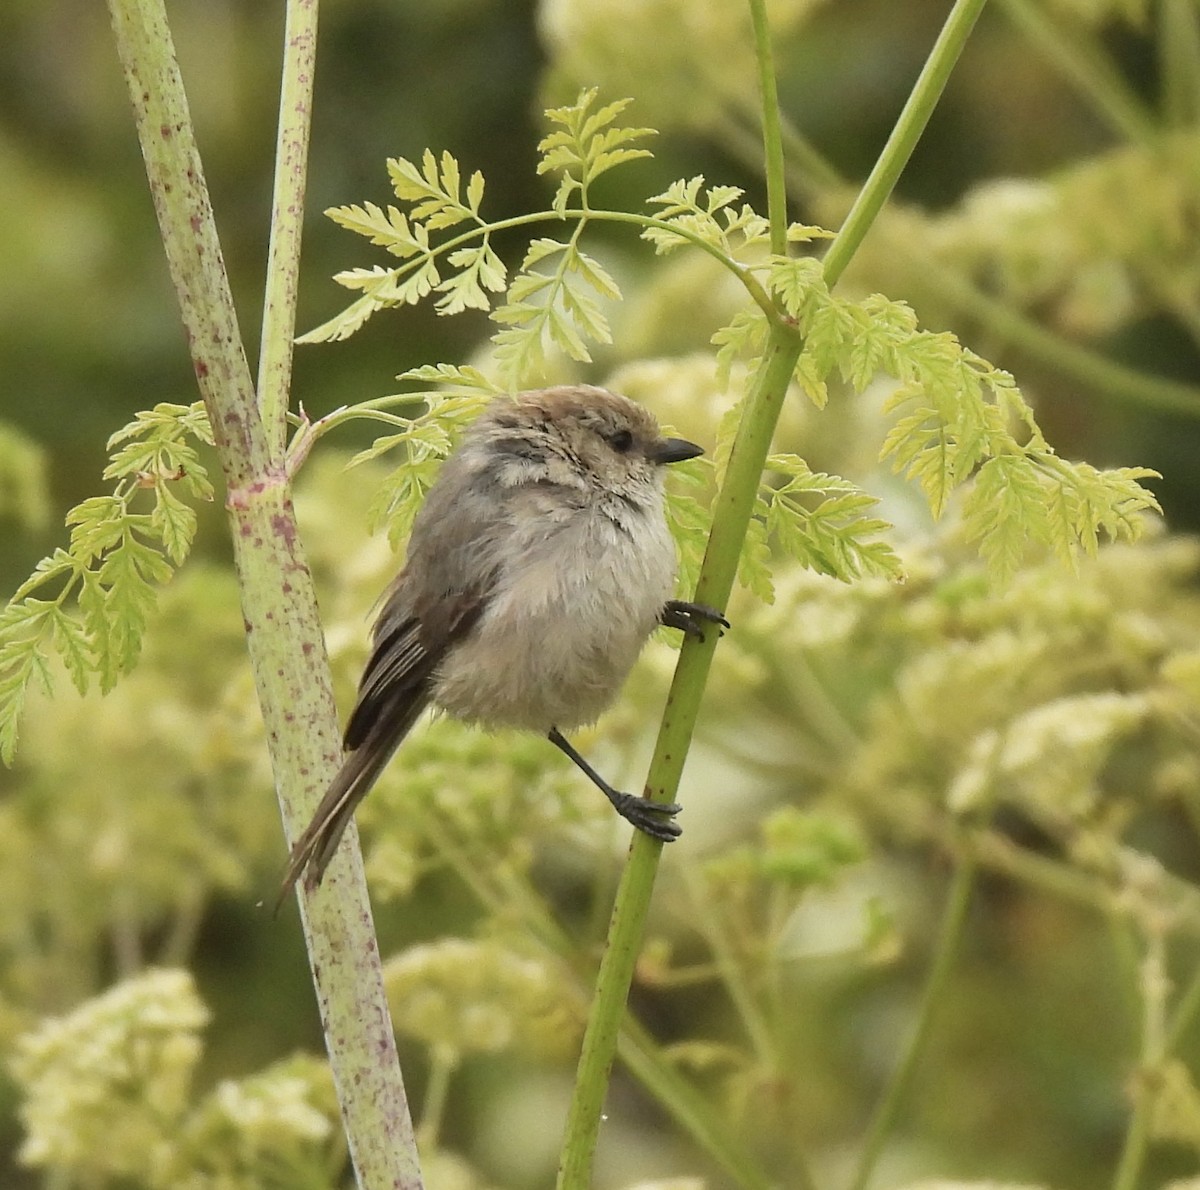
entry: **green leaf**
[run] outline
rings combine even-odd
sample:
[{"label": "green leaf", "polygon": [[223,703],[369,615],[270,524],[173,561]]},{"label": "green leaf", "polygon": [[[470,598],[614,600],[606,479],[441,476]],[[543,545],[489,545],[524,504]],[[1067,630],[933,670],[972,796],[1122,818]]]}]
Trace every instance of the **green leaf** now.
[{"label": "green leaf", "polygon": [[901,562],[888,543],[878,537],[892,528],[891,524],[866,514],[878,504],[878,500],[843,478],[813,471],[796,455],[774,455],[768,461],[767,470],[785,477],[785,483],[763,495],[768,507],[766,522],[768,531],[774,535],[783,549],[804,565],[845,582],[868,576],[898,578],[902,576]]},{"label": "green leaf", "polygon": [[367,510],[368,527],[372,533],[385,525],[390,544],[396,549],[410,534],[413,521],[437,473],[441,460],[433,456],[419,460],[407,462],[392,473],[377,490]]},{"label": "green leaf", "polygon": [[20,603],[9,603],[0,614],[0,761],[7,765],[12,763],[17,741],[19,721],[31,680],[37,675],[48,692],[51,687],[49,674],[44,659],[47,643],[53,631],[56,604],[26,597]]},{"label": "green leaf", "polygon": [[631,160],[652,156],[648,149],[630,147],[634,142],[657,134],[653,129],[612,126],[615,119],[632,101],[628,99],[617,100],[593,111],[597,92],[595,88],[582,90],[575,104],[547,110],[547,120],[558,127],[539,142],[538,148],[541,158],[537,166],[538,174],[562,170],[564,177],[555,198],[554,209],[561,215],[565,210],[569,196],[576,189],[580,190],[584,200],[591,182],[609,169]]},{"label": "green leaf", "polygon": [[338,341],[348,338],[361,328],[370,317],[385,306],[369,295],[357,300],[341,312],[317,327],[296,338],[296,344],[309,344]]},{"label": "green leaf", "polygon": [[1001,582],[1008,582],[1027,555],[1031,544],[1048,544],[1049,536],[1045,488],[1034,464],[1022,454],[996,456],[984,463],[975,478],[964,505],[963,515],[967,539],[979,542],[980,551],[993,575]]},{"label": "green leaf", "polygon": [[672,482],[666,497],[666,511],[668,524],[677,547],[678,565],[676,581],[676,589],[682,598],[689,598],[694,590],[705,552],[712,518],[707,502],[690,493],[678,490],[680,485],[707,490],[711,486],[714,469],[712,461],[702,457],[675,465],[671,469]]},{"label": "green leaf", "polygon": [[197,528],[197,517],[195,511],[176,496],[168,483],[162,482],[155,486],[156,501],[151,514],[151,527],[162,542],[169,558],[177,567],[184,561],[190,549]]},{"label": "green leaf", "polygon": [[67,574],[74,575],[79,565],[72,555],[60,547],[50,556],[42,559],[37,563],[31,576],[17,588],[11,599],[10,605],[17,605],[32,591],[54,579]]},{"label": "green leaf", "polygon": [[125,531],[127,516],[126,501],[118,495],[89,497],[75,506],[67,513],[66,524],[73,527],[70,539],[70,553],[81,565],[87,565],[91,560],[117,544]]},{"label": "green leaf", "polygon": [[443,151],[440,160],[427,148],[423,154],[421,168],[404,158],[389,159],[387,167],[397,198],[413,204],[412,219],[422,222],[428,230],[439,230],[453,226],[472,218],[479,222],[478,209],[483,193],[483,178],[477,171],[472,177],[468,189],[468,201],[464,203],[461,197],[461,176],[458,162],[451,154]]},{"label": "green leaf", "polygon": [[763,602],[769,604],[774,603],[775,591],[771,576],[771,557],[766,520],[770,509],[760,495],[756,500],[756,510],[747,527],[747,533],[738,566],[738,581]]},{"label": "green leaf", "polygon": [[[545,373],[547,348],[555,346],[579,362],[591,362],[588,343],[611,343],[611,329],[597,298],[620,295],[614,281],[598,262],[580,252],[574,243],[544,238],[531,243],[520,272],[509,286],[507,302],[492,313],[491,318],[505,328],[493,335],[498,366],[511,385],[517,385],[524,376]],[[553,262],[553,272],[536,272],[532,266]]]},{"label": "green leaf", "polygon": [[373,245],[382,246],[390,253],[403,259],[427,250],[427,237],[422,237],[420,229],[411,226],[406,216],[395,207],[389,206],[385,210],[372,203],[368,202],[361,206],[355,205],[327,209],[324,213],[336,224],[368,239]]},{"label": "green leaf", "polygon": [[117,673],[123,675],[131,670],[139,655],[147,621],[157,602],[156,583],[164,583],[171,576],[171,569],[157,552],[129,534],[122,545],[107,556],[97,575],[98,583],[107,589],[103,603],[105,619],[101,626],[93,616],[88,621],[89,635],[95,648],[98,633],[106,638],[104,653],[111,658]]},{"label": "green leaf", "polygon": [[835,233],[815,225],[809,225],[794,223],[788,226],[786,239],[790,242],[810,242],[815,239],[830,239],[834,238]]},{"label": "green leaf", "polygon": [[86,693],[95,664],[87,635],[82,622],[56,604],[53,608],[52,622],[55,647],[65,666],[77,691],[81,695]]},{"label": "green leaf", "polygon": [[484,290],[503,292],[507,280],[504,266],[485,239],[481,244],[467,246],[449,255],[448,262],[462,271],[445,279],[436,288],[446,295],[435,303],[435,308],[440,315],[452,315],[468,308],[488,310],[492,305]]},{"label": "green leaf", "polygon": [[409,369],[397,376],[397,380],[410,380],[428,383],[446,384],[487,393],[497,393],[502,391],[479,370],[469,366],[438,363]]},{"label": "green leaf", "polygon": [[729,186],[713,187],[703,195],[704,179],[702,175],[673,182],[663,194],[650,197],[648,203],[663,207],[658,217],[671,227],[647,227],[642,233],[642,238],[653,244],[658,255],[673,250],[687,241],[672,229],[689,232],[731,258],[737,258],[738,250],[750,245],[766,242],[769,237],[769,224],[748,205],[743,205],[739,212],[727,209],[743,193],[739,188]]},{"label": "green leaf", "polygon": [[757,306],[739,311],[730,323],[713,334],[710,341],[718,348],[716,359],[717,382],[722,389],[728,386],[732,365],[739,360],[756,357],[764,350],[769,330],[768,322],[763,312]]}]

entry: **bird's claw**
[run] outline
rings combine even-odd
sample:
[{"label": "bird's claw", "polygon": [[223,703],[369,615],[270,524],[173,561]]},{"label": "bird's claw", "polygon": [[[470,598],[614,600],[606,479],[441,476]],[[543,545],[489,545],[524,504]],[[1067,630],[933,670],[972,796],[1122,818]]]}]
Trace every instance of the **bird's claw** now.
[{"label": "bird's claw", "polygon": [[659,617],[660,623],[666,626],[680,630],[687,636],[700,641],[704,638],[704,624],[714,624],[723,630],[731,627],[729,622],[721,612],[709,605],[679,600],[669,600],[664,605]]},{"label": "bird's claw", "polygon": [[671,818],[683,808],[677,803],[657,803],[630,794],[613,791],[609,798],[617,812],[639,830],[663,843],[671,842],[682,834],[682,828]]}]

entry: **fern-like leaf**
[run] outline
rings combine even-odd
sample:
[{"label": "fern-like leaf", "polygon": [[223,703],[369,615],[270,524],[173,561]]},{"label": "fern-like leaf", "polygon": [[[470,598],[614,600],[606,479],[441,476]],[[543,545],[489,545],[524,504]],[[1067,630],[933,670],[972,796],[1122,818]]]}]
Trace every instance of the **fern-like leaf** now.
[{"label": "fern-like leaf", "polygon": [[[591,362],[589,343],[611,343],[611,331],[598,299],[620,297],[620,291],[611,276],[599,263],[579,250],[574,239],[568,242],[541,238],[530,245],[520,272],[509,286],[508,301],[491,315],[504,328],[493,336],[498,367],[511,386],[516,386],[525,375],[545,373],[548,352],[555,346],[579,362]],[[538,271],[533,266],[553,262],[553,272]]]},{"label": "fern-like leaf", "polygon": [[552,206],[559,215],[563,214],[573,193],[578,191],[585,205],[589,187],[596,178],[613,167],[635,159],[652,156],[644,147],[631,147],[635,142],[657,134],[654,129],[614,126],[615,118],[633,102],[628,99],[617,100],[597,109],[593,108],[598,92],[595,88],[583,90],[574,104],[546,111],[548,122],[558,126],[540,141],[538,147],[541,157],[537,166],[537,173],[561,172],[563,176]]},{"label": "fern-like leaf", "polygon": [[398,199],[412,204],[412,218],[419,221],[429,230],[438,230],[454,226],[469,219],[480,220],[479,209],[485,186],[482,174],[477,171],[471,176],[465,203],[461,195],[461,175],[458,162],[449,152],[443,152],[439,160],[430,149],[425,149],[420,168],[405,158],[389,159],[386,166]]},{"label": "fern-like leaf", "polygon": [[1050,541],[1045,488],[1034,465],[1023,454],[998,455],[982,465],[964,505],[963,514],[968,540],[978,540],[981,553],[993,574],[1002,582],[1009,581],[1028,552],[1030,541],[1045,545]]},{"label": "fern-like leaf", "polygon": [[843,478],[813,471],[796,455],[772,455],[766,469],[782,477],[784,482],[763,494],[767,507],[765,526],[788,554],[804,565],[845,582],[868,576],[896,579],[902,576],[901,563],[889,544],[879,536],[892,528],[887,522],[867,514],[878,504],[878,500]]},{"label": "fern-like leaf", "polygon": [[[135,664],[158,591],[190,551],[198,518],[189,501],[212,499],[213,489],[195,444],[212,442],[212,433],[202,403],[186,406],[163,403],[141,413],[109,438],[110,461],[103,475],[115,483],[112,493],[85,499],[68,512],[69,544],[41,561],[0,615],[0,759],[10,762],[16,742],[17,725],[30,680],[39,673],[48,683],[47,655],[57,653],[78,691],[85,692],[93,676],[106,692]],[[34,593],[54,588],[58,591],[50,601]],[[78,600],[78,616],[68,609],[71,596]]]},{"label": "fern-like leaf", "polygon": [[747,204],[736,210],[733,205],[743,193],[738,187],[714,186],[704,193],[704,176],[698,175],[690,179],[676,181],[664,192],[646,201],[662,208],[658,217],[670,227],[647,227],[641,237],[654,245],[656,253],[661,254],[682,246],[688,240],[673,229],[689,233],[710,244],[732,259],[744,248],[768,242],[770,225]]}]

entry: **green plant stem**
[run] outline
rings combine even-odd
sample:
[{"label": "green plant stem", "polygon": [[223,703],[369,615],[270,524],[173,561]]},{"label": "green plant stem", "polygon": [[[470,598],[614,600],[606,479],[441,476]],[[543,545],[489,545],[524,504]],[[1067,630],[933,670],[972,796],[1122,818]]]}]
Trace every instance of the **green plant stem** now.
[{"label": "green plant stem", "polygon": [[683,871],[683,881],[692,904],[696,928],[707,943],[726,991],[737,1013],[759,1064],[769,1069],[772,1065],[772,1036],[768,1023],[747,982],[742,978],[733,943],[726,928],[721,908],[717,906],[705,913],[705,888],[697,870],[688,864]]},{"label": "green plant stem", "polygon": [[1186,130],[1200,120],[1200,15],[1193,0],[1165,0],[1159,7],[1159,28],[1158,39],[1162,81],[1162,110],[1168,127]]},{"label": "green plant stem", "polygon": [[[664,1056],[660,1048],[638,1022],[627,1016],[618,1039],[618,1052],[621,1060],[638,1081],[669,1109],[673,1117],[731,1177],[738,1190],[770,1190],[780,1184],[751,1163],[732,1135],[728,1120],[721,1119],[708,1101]],[[803,1164],[797,1162],[788,1167],[787,1185],[792,1190],[815,1190],[812,1178]]]},{"label": "green plant stem", "polygon": [[1182,1042],[1187,1031],[1200,1011],[1200,969],[1193,973],[1193,975],[1186,989],[1179,999],[1174,1013],[1168,1027],[1166,1044],[1169,1051],[1174,1051]]},{"label": "green plant stem", "polygon": [[780,118],[770,32],[765,0],[749,0],[754,35],[762,121],[762,135],[766,176],[771,252],[778,256],[784,255],[787,247],[787,198]]},{"label": "green plant stem", "polygon": [[1132,1080],[1134,1107],[1126,1132],[1121,1155],[1112,1185],[1112,1190],[1136,1190],[1149,1143],[1151,1126],[1162,1067],[1167,1056],[1168,1032],[1166,1020],[1166,1003],[1168,992],[1165,956],[1165,939],[1160,932],[1146,935],[1146,954],[1143,961],[1141,986],[1144,1017],[1137,1073]]},{"label": "green plant stem", "polygon": [[[1045,329],[1008,302],[989,296],[952,266],[931,257],[925,243],[914,244],[907,237],[891,237],[886,249],[919,268],[924,282],[931,291],[964,314],[975,319],[994,336],[1007,340],[1031,359],[1088,387],[1098,395],[1118,402],[1194,417],[1200,416],[1200,387],[1149,375],[1119,364]],[[826,191],[843,188],[847,185],[826,162],[826,169],[808,170],[812,177],[794,178],[789,168],[789,183]],[[731,122],[721,126],[726,146],[750,166],[759,164],[748,138]],[[791,157],[807,142],[784,123],[784,139]],[[809,157],[816,152],[807,147]]]},{"label": "green plant stem", "polygon": [[[676,1068],[637,1020],[626,1014],[619,1029],[618,1054],[632,1075],[695,1142],[726,1171],[741,1190],[767,1190],[774,1185],[744,1149],[727,1119],[720,1115]],[[545,900],[533,892],[525,881],[501,875],[458,846],[448,831],[431,821],[427,825],[433,845],[489,915],[508,921],[517,916],[523,929],[564,965],[568,979],[577,992],[581,1016],[587,1009],[591,990],[592,964],[581,962],[578,938],[568,935],[548,911]],[[798,1190],[811,1190],[811,1182],[801,1169],[792,1180]]]},{"label": "green plant stem", "polygon": [[457,1056],[441,1046],[433,1046],[430,1057],[430,1068],[418,1132],[422,1144],[432,1150],[437,1149],[445,1111],[451,1078],[457,1066]]},{"label": "green plant stem", "polygon": [[824,276],[831,289],[835,285],[892,191],[925,128],[986,0],[956,0],[946,21],[882,152],[824,258]]},{"label": "green plant stem", "polygon": [[258,375],[259,408],[273,459],[282,455],[286,439],[286,413],[289,403],[302,231],[317,40],[318,0],[288,0],[285,20],[283,64],[270,233]]},{"label": "green plant stem", "polygon": [[[290,830],[314,805],[333,774],[341,752],[329,670],[310,573],[303,555],[286,477],[273,460],[269,438],[260,416],[236,320],[208,194],[162,0],[108,0],[111,19],[128,86],[168,264],[180,306],[200,390],[212,424],[225,481],[248,646],[283,813]],[[358,849],[342,848],[320,891],[303,897],[302,915],[317,994],[355,1169],[363,1190],[417,1189],[421,1184],[408,1108],[396,1053]]]},{"label": "green plant stem", "polygon": [[1089,33],[1076,21],[1070,29],[1044,5],[1027,0],[998,0],[1000,7],[1027,38],[1057,69],[1119,136],[1141,144],[1150,143],[1156,136],[1154,120],[1130,90],[1107,56]]},{"label": "green plant stem", "polygon": [[974,862],[966,860],[957,863],[950,889],[930,971],[922,995],[917,1018],[903,1053],[869,1125],[858,1166],[851,1184],[852,1190],[866,1190],[887,1139],[891,1132],[912,1082],[919,1058],[929,1036],[936,1012],[944,999],[950,976],[962,939],[976,873]]},{"label": "green plant stem", "polygon": [[[558,1184],[561,1190],[585,1190],[589,1187],[602,1110],[624,1010],[641,942],[662,843],[636,831],[616,896],[606,949],[602,958],[569,1112]],[[729,460],[726,476],[715,502],[713,525],[695,596],[698,601],[722,609],[728,601],[770,442],[802,344],[794,329],[777,323],[772,329]],[[657,803],[673,800],[691,738],[718,634],[709,631],[703,641],[687,640],[681,650],[647,779],[646,794]]]},{"label": "green plant stem", "polygon": [[[558,1183],[560,1190],[583,1190],[589,1186],[602,1109],[622,1017],[647,916],[661,844],[636,832],[618,890],[583,1046],[569,1114]],[[773,320],[767,348],[755,377],[714,510],[713,526],[696,590],[696,600],[722,609],[729,598],[775,425],[803,343],[792,328]],[[985,0],[958,0],[883,155],[826,258],[826,277],[832,285],[851,258],[907,161]],[[716,642],[716,634],[709,632],[703,641],[685,641],[668,698],[647,782],[646,796],[665,803],[675,796]],[[765,111],[774,97],[772,84],[761,85],[769,169],[771,127],[778,133],[778,110]],[[778,202],[772,214],[783,221],[785,205]],[[761,0],[751,0],[752,9],[762,21]]]}]

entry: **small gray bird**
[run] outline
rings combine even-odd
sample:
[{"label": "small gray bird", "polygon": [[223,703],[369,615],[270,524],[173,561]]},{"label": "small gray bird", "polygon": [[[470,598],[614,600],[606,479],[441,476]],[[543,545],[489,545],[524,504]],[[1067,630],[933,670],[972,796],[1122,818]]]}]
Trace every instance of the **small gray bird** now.
[{"label": "small gray bird", "polygon": [[666,843],[679,835],[676,804],[658,805],[612,788],[581,756],[561,733],[594,721],[617,693],[654,626],[661,623],[701,637],[706,623],[727,624],[718,611],[670,599],[677,560],[663,510],[662,467],[701,454],[701,448],[683,439],[662,437],[653,415],[632,400],[601,388],[573,384],[497,398],[471,426],[445,462],[414,521],[406,563],[391,587],[373,630],[373,647],[344,736],[346,758],[308,826],[292,847],[283,892],[306,870],[309,884],[318,884],[355,809],[427,704],[486,728],[521,728],[545,734],[599,787],[620,814],[642,831]]}]

